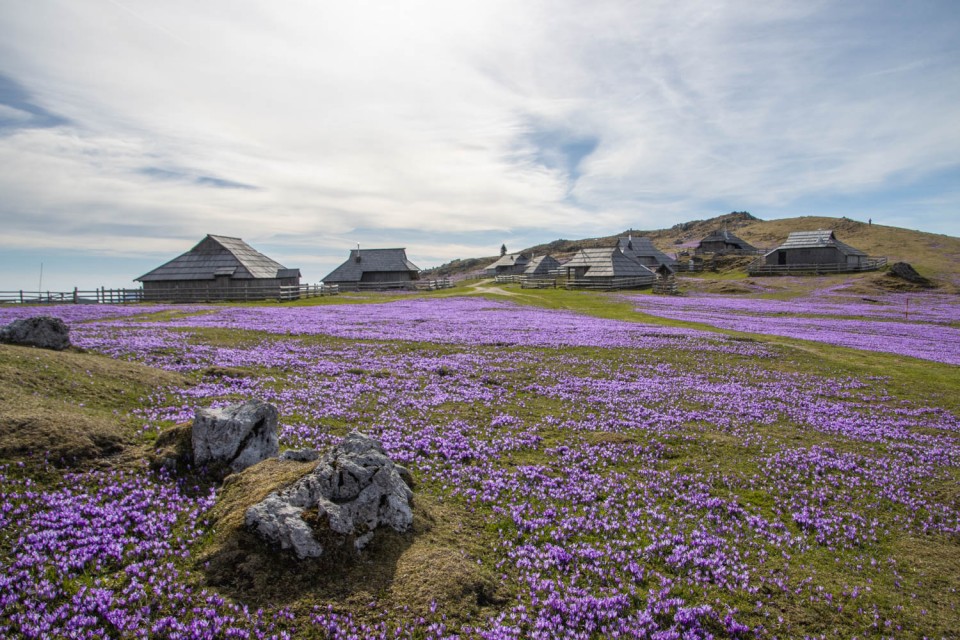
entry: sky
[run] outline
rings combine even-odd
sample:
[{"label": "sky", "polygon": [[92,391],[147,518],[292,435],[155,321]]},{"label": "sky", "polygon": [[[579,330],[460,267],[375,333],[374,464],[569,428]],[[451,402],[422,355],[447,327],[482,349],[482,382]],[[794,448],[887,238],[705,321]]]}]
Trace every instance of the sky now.
[{"label": "sky", "polygon": [[133,279],[190,249],[208,233],[239,237],[315,284],[347,257],[349,249],[404,246],[412,262],[425,269],[458,258],[490,256],[552,240],[606,236],[628,229],[655,229],[744,209],[763,219],[810,215],[837,216],[960,237],[960,1],[808,0],[521,0],[328,1],[324,0],[1,0],[0,5],[0,291],[135,286]]}]

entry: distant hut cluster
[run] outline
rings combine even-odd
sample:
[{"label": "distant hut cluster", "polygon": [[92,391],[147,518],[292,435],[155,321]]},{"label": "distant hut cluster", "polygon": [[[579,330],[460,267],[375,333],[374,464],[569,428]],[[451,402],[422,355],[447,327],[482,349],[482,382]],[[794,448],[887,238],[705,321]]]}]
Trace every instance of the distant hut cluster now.
[{"label": "distant hut cluster", "polygon": [[[208,234],[202,241],[185,253],[136,279],[143,284],[143,299],[177,301],[286,299],[284,291],[302,292],[300,269],[286,267],[254,249],[240,238]],[[581,249],[565,263],[550,255],[535,256],[524,252],[504,254],[485,269],[484,274],[504,282],[519,282],[525,287],[557,286],[606,290],[651,287],[655,293],[677,293],[675,272],[679,268],[676,259],[657,249],[648,237],[619,237],[615,246]],[[795,231],[778,247],[762,254],[746,268],[750,275],[769,275],[789,273],[828,273],[872,270],[886,265],[886,258],[875,258],[839,240],[832,230]],[[420,269],[408,259],[404,248],[360,249],[350,250],[349,258],[324,278],[321,287],[347,291],[443,288],[452,285],[447,281],[421,282]],[[690,262],[683,266],[702,264],[705,256],[753,255],[762,252],[724,228],[712,232],[700,241]]]},{"label": "distant hut cluster", "polygon": [[676,260],[656,248],[648,238],[627,236],[619,239],[615,247],[581,248],[572,258],[563,263],[551,255],[532,256],[522,253],[504,255],[489,265],[484,272],[487,277],[496,277],[499,282],[519,282],[526,288],[555,287],[597,289],[606,290],[649,287],[657,280],[656,269],[665,265],[672,275]]},{"label": "distant hut cluster", "polygon": [[143,284],[143,299],[183,302],[221,300],[251,300],[281,297],[285,288],[299,288],[301,273],[297,268],[287,268],[256,250],[239,238],[208,234],[202,241],[185,253],[136,279]]}]

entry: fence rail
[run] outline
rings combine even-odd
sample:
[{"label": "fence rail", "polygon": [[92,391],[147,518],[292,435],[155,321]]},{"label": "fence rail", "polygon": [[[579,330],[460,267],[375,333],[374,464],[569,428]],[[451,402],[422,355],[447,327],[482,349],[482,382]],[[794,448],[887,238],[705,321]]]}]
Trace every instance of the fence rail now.
[{"label": "fence rail", "polygon": [[521,288],[526,289],[536,289],[557,288],[557,278],[525,278],[521,283]]},{"label": "fence rail", "polygon": [[19,304],[115,304],[145,302],[196,302],[269,300],[288,301],[330,295],[337,295],[340,288],[336,285],[313,284],[298,285],[270,286],[229,289],[214,287],[199,287],[187,289],[177,288],[152,288],[146,291],[141,288],[130,289],[122,288],[115,289],[103,287],[92,290],[81,290],[77,288],[71,291],[62,292],[50,291],[0,291],[0,304],[8,303]]},{"label": "fence rail", "polygon": [[806,264],[784,265],[772,265],[762,264],[758,261],[748,265],[747,269],[749,276],[778,275],[807,273],[820,274],[863,272],[877,270],[886,265],[887,257],[870,258],[858,265],[849,265],[844,263],[832,264]]},{"label": "fence rail", "polygon": [[645,288],[651,286],[653,282],[653,278],[647,277],[626,277],[622,278],[607,278],[601,279],[579,278],[569,278],[559,283],[567,289],[613,290]]},{"label": "fence rail", "polygon": [[419,280],[415,282],[416,290],[429,291],[453,288],[453,281],[449,278],[439,278],[441,279]]}]

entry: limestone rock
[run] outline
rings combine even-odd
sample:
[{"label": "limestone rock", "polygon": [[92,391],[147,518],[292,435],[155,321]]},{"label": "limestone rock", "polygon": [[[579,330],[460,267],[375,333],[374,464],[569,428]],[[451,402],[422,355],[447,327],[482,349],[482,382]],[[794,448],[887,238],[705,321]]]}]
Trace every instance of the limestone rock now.
[{"label": "limestone rock", "polygon": [[317,460],[319,457],[319,453],[316,449],[308,448],[293,450],[286,450],[278,457],[282,461],[287,461],[310,462]]},{"label": "limestone rock", "polygon": [[16,320],[0,329],[0,342],[17,345],[30,346],[60,351],[70,347],[69,328],[61,319],[48,316],[37,316]]},{"label": "limestone rock", "polygon": [[226,465],[235,473],[261,461],[278,455],[279,447],[277,431],[278,411],[273,405],[257,400],[250,400],[244,403],[216,409],[197,409],[192,428],[193,459],[196,464],[218,463]]},{"label": "limestone rock", "polygon": [[412,491],[401,475],[401,469],[409,478],[409,472],[395,464],[386,454],[378,441],[358,432],[352,432],[342,442],[322,456],[317,467],[284,491],[271,493],[260,503],[249,508],[244,516],[246,525],[268,543],[290,550],[300,559],[321,556],[323,547],[303,517],[316,515],[318,522],[328,530],[325,540],[338,545],[351,542],[358,551],[368,544],[379,526],[388,526],[399,532],[405,532],[413,522]]}]

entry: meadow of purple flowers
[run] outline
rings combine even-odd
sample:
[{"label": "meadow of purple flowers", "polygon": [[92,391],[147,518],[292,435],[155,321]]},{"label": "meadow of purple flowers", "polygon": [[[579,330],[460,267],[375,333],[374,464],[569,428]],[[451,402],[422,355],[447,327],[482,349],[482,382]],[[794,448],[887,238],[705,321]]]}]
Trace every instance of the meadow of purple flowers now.
[{"label": "meadow of purple flowers", "polygon": [[[0,576],[0,635],[30,637],[153,637],[186,638],[299,636],[341,638],[477,638],[944,637],[960,623],[955,579],[933,566],[900,566],[899,555],[907,543],[956,558],[960,536],[960,511],[951,491],[960,470],[960,416],[889,395],[882,379],[839,377],[775,366],[779,349],[702,331],[620,322],[472,298],[447,298],[349,306],[178,309],[152,319],[71,307],[74,341],[87,349],[197,376],[196,386],[159,391],[141,410],[146,433],[192,417],[193,408],[256,395],[280,407],[282,447],[327,447],[353,427],[380,438],[389,454],[415,471],[419,490],[482,514],[499,543],[479,560],[509,583],[516,596],[483,621],[447,621],[443,608],[377,621],[358,618],[334,602],[317,603],[306,617],[288,607],[253,610],[199,587],[192,556],[204,535],[204,515],[215,499],[163,474],[97,471],[69,475],[42,489],[17,465],[1,469],[0,542],[6,551]],[[210,365],[229,369],[226,377],[201,377]]]},{"label": "meadow of purple flowers", "polygon": [[956,365],[960,363],[960,302],[956,296],[930,293],[884,294],[854,301],[824,290],[805,297],[789,300],[744,298],[704,294],[697,296],[672,297],[643,295],[629,297],[639,311],[666,318],[704,323],[718,328],[812,340],[840,346],[891,353]]}]

